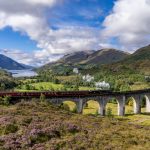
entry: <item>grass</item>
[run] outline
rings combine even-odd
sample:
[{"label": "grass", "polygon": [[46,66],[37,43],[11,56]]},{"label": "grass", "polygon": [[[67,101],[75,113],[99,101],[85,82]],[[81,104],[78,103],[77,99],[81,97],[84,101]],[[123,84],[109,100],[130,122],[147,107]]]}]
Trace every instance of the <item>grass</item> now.
[{"label": "grass", "polygon": [[87,87],[79,87],[80,92],[81,91],[90,90],[95,90],[97,88]]},{"label": "grass", "polygon": [[[50,82],[41,82],[35,83],[31,83],[29,82],[34,81],[36,82],[36,79],[29,79],[21,80],[24,84],[28,83],[29,85],[34,86],[36,90],[53,90],[58,91],[62,90],[63,91],[65,86],[63,85],[67,84],[65,83],[69,81],[76,82],[76,76],[74,75],[70,75],[72,76],[57,76],[57,79],[61,81],[61,84],[57,84]],[[135,90],[146,89],[150,87],[150,84],[145,82],[146,83],[142,82],[135,82],[134,84],[130,86],[131,91],[132,90]],[[96,90],[96,88],[92,87],[88,87],[80,86],[79,89],[80,91],[89,90]],[[23,85],[21,89],[17,88],[14,90],[19,91],[29,91],[29,90],[27,90],[25,89],[25,85]],[[67,90],[73,90],[68,88],[67,88]],[[34,90],[30,90],[31,91],[35,91]]]},{"label": "grass", "polygon": [[[98,102],[91,100],[92,101],[88,101],[88,107],[85,107],[83,111],[83,114],[95,114],[95,112],[99,109],[99,105]],[[109,103],[108,103],[106,107],[106,111],[109,107],[110,108],[112,109],[112,113],[113,115],[117,115],[117,111],[118,105],[117,104]],[[133,114],[133,106],[130,106],[126,105],[125,110],[126,110],[125,113],[128,114]],[[70,109],[74,108],[75,107],[75,103],[74,103],[70,101],[66,101],[65,103],[69,105]],[[142,112],[145,112],[145,108],[142,108]]]},{"label": "grass", "polygon": [[41,90],[41,88],[42,86],[44,90],[49,90],[53,88],[55,90],[61,90],[64,86],[61,84],[55,84],[51,82],[38,82],[40,83],[35,83],[29,84],[35,87],[36,89]]},{"label": "grass", "polygon": [[[126,114],[124,118],[126,121],[126,119],[130,122],[141,125],[149,125],[150,127],[150,114],[148,115],[146,115],[145,110],[145,108],[142,108],[142,114],[138,115],[133,114],[133,106],[130,106],[126,105],[125,110],[125,114]],[[96,101],[92,101],[92,100],[88,102],[88,107],[85,107],[83,110],[83,114],[85,115],[90,114],[95,115],[99,109],[99,105]],[[112,115],[113,115],[117,118],[121,118],[123,117],[119,117],[117,114],[117,110],[118,106],[117,104],[108,103],[106,107],[106,111],[109,109],[107,108],[111,108],[112,110]],[[76,105],[72,102],[68,101],[64,102],[70,107],[70,110],[73,110]]]},{"label": "grass", "polygon": [[139,124],[142,125],[146,126],[150,126],[150,112],[149,114],[143,113],[139,115],[129,115],[124,117],[130,120],[128,121],[131,122],[131,123],[139,125]]},{"label": "grass", "polygon": [[[31,83],[28,85],[35,87],[36,90],[27,90],[25,89],[25,85],[22,86],[22,89],[20,89],[16,88],[15,91],[21,91],[23,92],[26,91],[24,92],[29,91],[34,91],[38,90],[42,91],[47,90],[52,91],[50,90],[59,91],[63,91],[64,89],[64,85],[62,84],[55,84],[51,82],[39,82],[37,83]],[[80,92],[81,91],[86,90],[94,90],[94,88],[86,87],[79,87]],[[25,83],[29,80],[25,81],[23,82]],[[68,88],[67,90],[69,90]]]},{"label": "grass", "polygon": [[[28,85],[35,87],[35,90],[27,90],[25,89],[25,85],[22,86],[21,89],[17,88],[16,87],[15,91],[20,91],[24,92],[31,91],[37,91],[38,90],[39,91],[50,90],[48,91],[53,90],[58,91],[62,89],[64,86],[65,85],[59,84],[55,84],[51,82],[39,82],[37,83],[31,83]],[[28,81],[24,82],[25,83]]]},{"label": "grass", "polygon": [[76,78],[76,75],[72,75],[68,76],[57,76],[57,79],[61,81],[66,81],[64,82],[68,81],[71,81],[76,80],[77,76]]},{"label": "grass", "polygon": [[148,150],[150,146],[150,126],[143,126],[130,123],[130,120],[120,118],[96,117],[91,115],[87,115],[75,114],[68,111],[62,110],[59,106],[55,106],[48,103],[40,103],[36,101],[32,101],[28,102],[22,102],[8,107],[4,106],[0,106],[0,150],[8,149],[17,150],[39,149],[68,150],[70,149],[75,150],[110,150],[108,149],[117,150],[127,150],[125,149],[134,150],[132,149],[141,150]]},{"label": "grass", "polygon": [[138,90],[150,88],[150,83],[137,82],[135,83],[131,86],[130,85],[131,90]]},{"label": "grass", "polygon": [[76,104],[74,102],[70,101],[65,101],[64,104],[67,104],[69,107],[70,111],[74,111],[73,110],[76,106]]}]

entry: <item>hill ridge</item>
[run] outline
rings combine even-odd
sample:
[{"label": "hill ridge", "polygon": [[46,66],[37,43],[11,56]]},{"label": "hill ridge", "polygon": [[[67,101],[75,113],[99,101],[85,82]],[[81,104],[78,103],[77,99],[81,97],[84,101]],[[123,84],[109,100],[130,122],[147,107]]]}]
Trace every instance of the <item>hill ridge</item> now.
[{"label": "hill ridge", "polygon": [[6,56],[2,54],[0,54],[0,67],[1,69],[14,70],[19,70],[28,69],[31,68],[27,65],[26,65],[19,63],[11,58]]}]

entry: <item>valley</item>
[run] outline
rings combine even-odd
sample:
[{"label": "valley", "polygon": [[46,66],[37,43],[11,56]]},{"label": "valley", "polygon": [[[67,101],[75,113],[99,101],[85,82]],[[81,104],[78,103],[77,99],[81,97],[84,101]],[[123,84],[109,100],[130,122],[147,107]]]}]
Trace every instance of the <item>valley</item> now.
[{"label": "valley", "polygon": [[150,150],[150,28],[150,0],[0,0],[0,150]]},{"label": "valley", "polygon": [[[100,106],[98,102],[91,98],[83,108],[82,114],[77,114],[77,107],[75,103],[68,99],[60,105],[53,104],[42,95],[39,98],[23,99],[19,102],[12,103],[12,98],[8,96],[4,97],[0,97],[0,148],[11,149],[37,149],[38,146],[42,149],[92,149],[94,146],[97,149],[118,149],[118,146],[121,150],[132,149],[140,149],[147,150],[149,147],[149,138],[147,135],[149,131],[150,123],[150,115],[146,108],[147,104],[146,97],[141,98],[140,104],[141,108],[141,114],[135,113],[135,99],[132,97],[126,99],[124,116],[118,116],[118,104],[117,99],[111,97],[105,108],[105,117],[100,115],[99,110]],[[123,92],[150,89],[150,72],[149,63],[150,59],[149,54],[150,46],[148,46],[137,50],[134,54],[130,54],[111,49],[103,49],[95,52],[91,51],[85,52],[79,52],[66,55],[57,61],[32,70],[31,71],[36,72],[36,76],[28,76],[27,71],[19,70],[16,72],[23,72],[23,76],[19,74],[15,76],[1,69],[0,74],[0,91],[23,92],[43,92],[74,91],[93,91],[102,90],[117,92]],[[120,143],[120,138],[122,139]]]}]

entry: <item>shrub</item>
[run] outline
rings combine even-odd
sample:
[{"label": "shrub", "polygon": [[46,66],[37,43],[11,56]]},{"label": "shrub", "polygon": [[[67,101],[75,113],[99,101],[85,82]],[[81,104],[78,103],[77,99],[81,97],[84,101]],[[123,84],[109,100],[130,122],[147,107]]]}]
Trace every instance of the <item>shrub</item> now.
[{"label": "shrub", "polygon": [[0,105],[3,105],[3,99],[4,98],[0,97]]},{"label": "shrub", "polygon": [[44,94],[41,94],[40,99],[41,104],[42,103],[46,102],[46,98]]},{"label": "shrub", "polygon": [[113,116],[112,113],[112,108],[108,107],[107,110],[107,115],[108,117],[112,117]]},{"label": "shrub", "polygon": [[29,125],[32,121],[33,120],[32,117],[28,117],[30,118],[25,118],[22,122],[23,125]]},{"label": "shrub", "polygon": [[72,111],[73,113],[77,113],[77,106],[75,106]]},{"label": "shrub", "polygon": [[134,103],[132,98],[130,98],[128,102],[129,107],[130,106],[133,106]]},{"label": "shrub", "polygon": [[88,108],[88,103],[86,103],[84,107],[84,108]]},{"label": "shrub", "polygon": [[0,97],[0,105],[5,105],[6,106],[10,105],[10,103],[11,97],[9,96],[5,96],[4,98]]},{"label": "shrub", "polygon": [[34,145],[34,144],[43,143],[48,141],[53,138],[57,138],[60,137],[60,132],[55,129],[47,128],[48,129],[44,128],[46,129],[41,130],[43,129],[35,129],[31,130],[30,135],[31,144]]},{"label": "shrub", "polygon": [[11,104],[10,103],[11,97],[9,96],[5,96],[3,99],[3,104],[7,106]]},{"label": "shrub", "polygon": [[114,97],[110,102],[110,103],[117,104],[117,101]]},{"label": "shrub", "polygon": [[69,123],[67,127],[67,131],[73,134],[74,134],[80,131],[79,127],[77,125]]},{"label": "shrub", "polygon": [[99,110],[97,109],[95,113],[96,116],[100,115],[99,114]]},{"label": "shrub", "polygon": [[68,105],[69,104],[62,103],[60,107],[64,110],[69,111],[70,111],[70,109]]},{"label": "shrub", "polygon": [[28,84],[25,85],[25,90],[30,90],[30,85]]},{"label": "shrub", "polygon": [[15,124],[7,124],[6,127],[5,125],[4,134],[15,133],[17,130],[18,132],[18,126]]},{"label": "shrub", "polygon": [[45,134],[41,134],[43,133],[39,134],[35,137],[30,137],[31,142],[33,145],[39,143],[43,143],[49,140],[49,137]]},{"label": "shrub", "polygon": [[42,86],[40,86],[39,89],[41,91],[45,88]]}]

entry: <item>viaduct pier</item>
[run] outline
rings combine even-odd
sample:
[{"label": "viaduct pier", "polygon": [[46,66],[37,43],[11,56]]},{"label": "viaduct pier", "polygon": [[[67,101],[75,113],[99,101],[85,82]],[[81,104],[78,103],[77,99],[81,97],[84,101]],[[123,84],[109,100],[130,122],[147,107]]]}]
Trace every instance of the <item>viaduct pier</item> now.
[{"label": "viaduct pier", "polygon": [[0,92],[0,97],[9,96],[13,99],[25,99],[40,98],[41,94],[45,95],[46,99],[51,102],[55,104],[61,104],[66,101],[71,101],[75,103],[77,107],[77,111],[78,113],[82,113],[84,107],[89,100],[93,100],[98,102],[99,106],[99,114],[103,116],[104,116],[106,112],[106,106],[109,101],[115,98],[118,104],[118,115],[120,116],[124,116],[125,114],[125,107],[126,102],[129,98],[133,98],[134,103],[133,106],[134,114],[140,114],[141,112],[141,107],[142,99],[145,98],[146,100],[146,112],[150,112],[150,89],[145,89],[147,90],[141,90],[124,92],[120,92],[104,91],[77,91],[51,92],[47,91],[41,92]]}]

